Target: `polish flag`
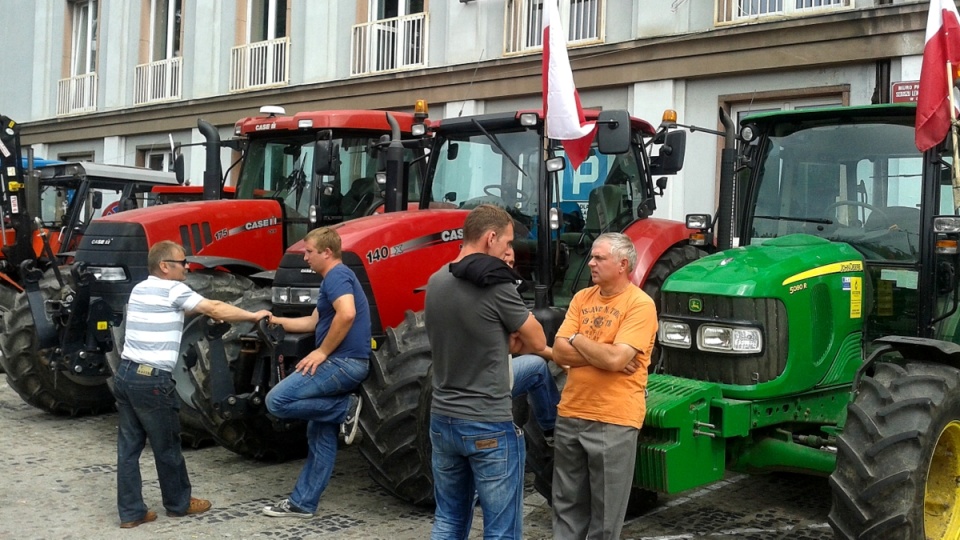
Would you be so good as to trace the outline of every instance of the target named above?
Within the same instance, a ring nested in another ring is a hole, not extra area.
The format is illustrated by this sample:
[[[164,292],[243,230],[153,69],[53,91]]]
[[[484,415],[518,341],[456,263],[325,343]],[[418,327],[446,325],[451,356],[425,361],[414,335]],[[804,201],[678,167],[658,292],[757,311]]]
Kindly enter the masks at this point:
[[[923,152],[936,145],[944,139],[950,127],[949,92],[952,92],[952,80],[948,81],[946,62],[950,62],[955,69],[960,61],[960,18],[954,0],[931,0],[928,17],[920,80],[916,120],[915,142],[918,149]]]
[[[547,138],[561,140],[564,150],[575,171],[588,156],[596,125],[592,122],[586,122],[575,86],[566,46],[566,34],[562,26],[558,9],[557,0],[545,0],[542,5],[543,55],[542,61],[543,83],[543,107],[545,116]]]

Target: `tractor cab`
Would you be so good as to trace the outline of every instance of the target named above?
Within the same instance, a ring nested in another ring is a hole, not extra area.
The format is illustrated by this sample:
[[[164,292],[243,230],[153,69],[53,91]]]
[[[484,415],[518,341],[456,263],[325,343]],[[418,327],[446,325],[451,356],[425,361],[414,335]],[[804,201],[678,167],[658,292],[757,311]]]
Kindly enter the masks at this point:
[[[893,105],[881,107],[855,107],[796,113],[769,113],[745,118],[743,131],[752,135],[743,153],[745,166],[741,194],[745,203],[739,231],[741,245],[757,245],[798,232],[851,246],[861,255],[865,271],[864,296],[861,307],[866,322],[864,340],[868,342],[885,335],[933,336],[933,323],[949,307],[953,289],[952,261],[937,252],[932,226],[936,215],[955,215],[951,185],[951,156],[947,153],[927,163],[914,144],[914,105]]]
[[[313,227],[331,225],[382,211],[384,200],[384,184],[376,179],[383,167],[381,136],[391,130],[384,111],[341,110],[301,113],[291,116],[271,116],[242,119],[236,123],[235,134],[244,138],[244,158],[235,182],[237,199],[272,199],[280,201],[283,207],[287,247],[298,241]],[[422,153],[408,148],[403,158],[410,175],[407,185],[410,200],[417,201],[422,180],[422,166],[411,166]],[[399,124],[401,132],[408,135],[415,130],[421,134],[425,131],[425,116],[418,113],[390,113]]]
[[[553,306],[566,307],[576,291],[590,284],[590,272],[586,266],[592,241],[603,232],[622,232],[638,220],[647,218],[656,207],[654,196],[661,193],[653,181],[650,148],[655,136],[670,137],[679,150],[675,156],[681,164],[684,132],[659,133],[647,122],[622,114],[615,120],[593,111],[586,111],[589,120],[598,121],[598,135],[585,161],[577,169],[571,168],[561,142],[545,138],[542,114],[536,111],[520,111],[441,120],[434,130],[435,139],[421,208],[471,209],[481,204],[492,204],[504,208],[514,219],[514,248],[517,270],[527,283],[523,293],[532,301],[537,291]],[[613,139],[618,139],[614,153],[600,151]]]

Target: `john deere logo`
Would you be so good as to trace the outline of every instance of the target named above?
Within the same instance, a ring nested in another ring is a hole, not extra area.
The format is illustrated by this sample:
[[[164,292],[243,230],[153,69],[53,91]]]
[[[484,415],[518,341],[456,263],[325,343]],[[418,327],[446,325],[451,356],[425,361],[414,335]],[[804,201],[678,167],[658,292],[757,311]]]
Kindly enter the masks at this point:
[[[688,308],[690,312],[697,313],[701,312],[703,308],[701,300],[696,298],[691,298],[688,302]]]

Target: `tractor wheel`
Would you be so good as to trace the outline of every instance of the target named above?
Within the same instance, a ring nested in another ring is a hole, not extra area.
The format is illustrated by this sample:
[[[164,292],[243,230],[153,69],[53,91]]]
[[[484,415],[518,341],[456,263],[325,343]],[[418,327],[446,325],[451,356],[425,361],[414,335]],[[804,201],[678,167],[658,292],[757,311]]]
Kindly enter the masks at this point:
[[[4,328],[4,322],[7,318],[7,316],[13,307],[18,291],[12,287],[0,284],[0,329]],[[4,373],[5,369],[3,365],[3,361],[2,354],[0,354],[0,373]]]
[[[408,311],[403,322],[395,328],[387,329],[386,344],[373,354],[370,373],[360,389],[364,403],[360,417],[360,429],[362,433],[360,452],[371,466],[370,473],[374,481],[399,499],[418,505],[433,505],[432,452],[429,434],[430,412],[432,393],[432,356],[422,313]]]
[[[830,478],[834,501],[828,519],[838,538],[865,540],[896,538],[914,540],[944,540],[960,538],[960,489],[956,483],[960,473],[960,370],[950,366],[908,360],[905,364],[877,363],[873,374],[864,376],[854,399],[848,408],[846,424],[838,441],[837,466]]]
[[[293,423],[289,429],[280,431],[267,416],[265,407],[261,406],[254,414],[240,418],[227,418],[215,409],[209,383],[211,366],[209,343],[204,337],[204,331],[208,318],[198,316],[186,327],[181,345],[181,357],[189,358],[194,367],[185,370],[183,379],[175,375],[178,385],[178,391],[185,402],[193,404],[203,425],[216,442],[228,450],[252,459],[275,461],[305,456],[306,446],[305,423]],[[246,371],[237,364],[240,357],[240,337],[253,329],[253,323],[234,323],[229,331],[222,338],[226,355],[237,392],[249,391],[249,382],[241,375]],[[250,311],[271,308],[271,289],[255,288],[245,293],[235,305]]]
[[[659,258],[652,268],[641,288],[654,300],[658,314],[661,307],[661,289],[667,278],[676,270],[707,255],[704,251],[689,245],[683,245],[670,248]],[[658,343],[652,352],[649,370],[653,373],[659,363],[660,353],[660,347]]]
[[[63,371],[54,371],[51,367],[50,349],[38,350],[34,320],[25,293],[19,293],[11,310],[4,318],[5,330],[0,338],[0,347],[3,353],[3,361],[8,383],[27,403],[54,414],[74,416],[99,413],[112,410],[115,404],[112,394],[106,384],[107,377],[79,377]],[[39,283],[44,300],[59,298],[66,292],[61,289],[52,271],[48,271]],[[65,289],[72,290],[73,286],[69,272],[62,272],[63,277],[67,281]]]

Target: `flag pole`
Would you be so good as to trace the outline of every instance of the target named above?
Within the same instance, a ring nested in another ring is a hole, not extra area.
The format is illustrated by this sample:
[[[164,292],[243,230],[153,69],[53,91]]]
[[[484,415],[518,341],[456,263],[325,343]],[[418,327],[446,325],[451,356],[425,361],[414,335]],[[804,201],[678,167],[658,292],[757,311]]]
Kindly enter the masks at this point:
[[[950,125],[950,131],[952,139],[953,157],[953,172],[952,181],[954,206],[955,211],[960,210],[960,150],[958,146],[957,120],[956,103],[953,86],[953,69],[952,64],[949,60],[946,64],[947,74],[947,90],[949,102],[950,116],[951,120]]]

